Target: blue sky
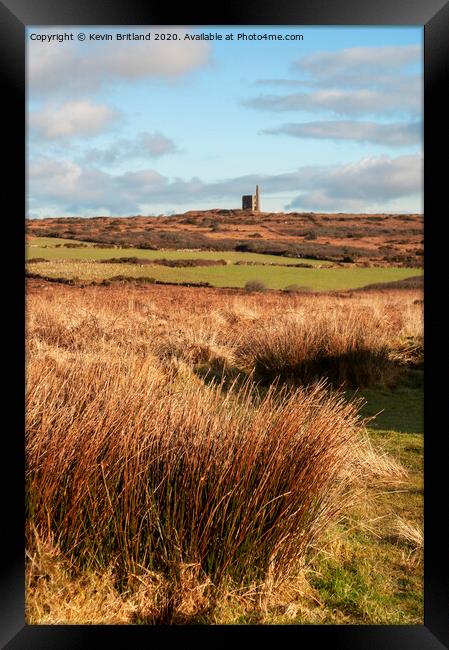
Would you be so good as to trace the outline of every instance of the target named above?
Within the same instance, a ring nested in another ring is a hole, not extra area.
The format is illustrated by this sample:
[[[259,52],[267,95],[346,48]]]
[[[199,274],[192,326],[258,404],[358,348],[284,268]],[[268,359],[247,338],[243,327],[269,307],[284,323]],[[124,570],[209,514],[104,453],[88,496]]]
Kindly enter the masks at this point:
[[[422,212],[422,27],[287,27],[115,28],[66,26],[59,28],[27,27],[28,212],[30,217],[153,214],[172,214],[194,209],[240,207],[241,193],[252,193],[256,182],[260,183],[263,211],[365,212]],[[185,34],[233,34],[233,41],[184,40]],[[150,41],[116,41],[116,33],[153,34]],[[284,40],[236,40],[238,34],[279,34]],[[177,33],[177,41],[155,40],[155,33]],[[113,41],[90,41],[90,34],[112,35]],[[57,35],[73,34],[74,40],[58,42]],[[290,35],[303,34],[303,40],[285,40]],[[81,31],[87,36],[82,43],[76,38]]]

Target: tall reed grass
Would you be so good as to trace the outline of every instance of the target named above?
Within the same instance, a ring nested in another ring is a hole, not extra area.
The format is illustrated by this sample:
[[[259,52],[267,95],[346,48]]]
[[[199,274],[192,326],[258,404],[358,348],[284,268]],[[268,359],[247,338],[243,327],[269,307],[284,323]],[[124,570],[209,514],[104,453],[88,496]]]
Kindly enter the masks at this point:
[[[272,565],[280,576],[304,558],[311,543],[345,508],[368,475],[356,407],[318,385],[310,389],[292,392],[269,390],[262,400],[254,401],[249,385],[223,395],[219,386],[179,385],[175,379],[165,378],[150,363],[86,363],[80,365],[43,361],[30,365],[28,373],[27,434],[27,505],[29,521],[43,534],[52,534],[62,551],[81,566],[106,567],[113,564],[122,579],[141,568],[175,573],[182,564],[194,564],[217,585],[226,576],[238,581],[263,578]]]
[[[324,376],[337,385],[343,384],[347,387],[364,387],[383,381],[394,375],[394,365],[390,357],[390,350],[385,332],[385,325],[382,318],[376,318],[371,314],[364,314],[362,310],[346,309],[336,313],[327,314],[323,312],[308,318],[301,314],[282,314],[261,324],[257,323],[245,330],[238,345],[236,355],[243,367],[255,371],[256,378],[269,382],[279,379],[295,383],[308,384]]]

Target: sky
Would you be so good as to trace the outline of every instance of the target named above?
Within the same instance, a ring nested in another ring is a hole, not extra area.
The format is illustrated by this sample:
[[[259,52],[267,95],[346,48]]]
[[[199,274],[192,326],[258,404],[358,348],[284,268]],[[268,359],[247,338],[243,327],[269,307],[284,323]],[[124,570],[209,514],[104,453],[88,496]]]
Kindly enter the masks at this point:
[[[160,215],[215,208],[241,208],[241,195],[253,193],[259,183],[262,211],[355,212],[423,212],[423,27],[144,27],[64,26],[60,27],[27,27],[27,217]],[[117,35],[150,35],[150,40],[117,40]],[[203,35],[222,35],[222,40],[191,38]]]

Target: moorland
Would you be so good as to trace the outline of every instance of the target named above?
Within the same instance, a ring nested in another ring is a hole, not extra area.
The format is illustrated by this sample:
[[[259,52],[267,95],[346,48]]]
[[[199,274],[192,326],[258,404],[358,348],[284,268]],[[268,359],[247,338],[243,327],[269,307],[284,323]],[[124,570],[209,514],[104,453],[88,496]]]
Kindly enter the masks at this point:
[[[232,211],[211,211],[166,217],[55,219],[27,221],[26,349],[27,353],[26,459],[27,615],[28,623],[149,624],[420,624],[423,620],[422,545],[423,453],[423,322],[422,215],[312,215],[258,215]]]

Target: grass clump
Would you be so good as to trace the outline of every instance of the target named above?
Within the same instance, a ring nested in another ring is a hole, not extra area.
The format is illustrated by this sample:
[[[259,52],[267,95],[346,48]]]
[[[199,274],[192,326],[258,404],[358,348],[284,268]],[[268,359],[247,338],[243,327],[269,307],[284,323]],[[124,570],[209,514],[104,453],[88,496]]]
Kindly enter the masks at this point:
[[[337,385],[343,384],[347,387],[363,387],[387,381],[397,372],[390,356],[390,351],[381,322],[372,321],[369,325],[365,320],[367,314],[348,311],[346,318],[338,321],[323,313],[319,314],[314,318],[299,318],[294,314],[281,315],[274,320],[265,322],[249,328],[242,334],[236,355],[243,367],[252,369],[258,379],[266,383],[272,381],[276,378],[295,384],[308,384],[324,376]],[[376,329],[382,331],[382,335],[376,337]]]
[[[87,361],[78,366],[43,359],[28,369],[27,442],[27,521],[44,539],[52,536],[65,557],[81,569],[104,569],[112,565],[120,583],[125,586],[128,576],[143,570],[160,572],[177,585],[182,565],[195,566],[198,574],[218,588],[226,579],[241,584],[265,580],[273,570],[279,580],[304,561],[310,546],[354,499],[361,483],[378,472],[375,462],[368,462],[356,406],[325,390],[322,385],[292,392],[269,390],[263,398],[255,402],[248,385],[223,395],[219,387],[178,383],[147,362]]]

